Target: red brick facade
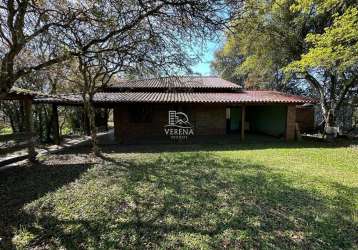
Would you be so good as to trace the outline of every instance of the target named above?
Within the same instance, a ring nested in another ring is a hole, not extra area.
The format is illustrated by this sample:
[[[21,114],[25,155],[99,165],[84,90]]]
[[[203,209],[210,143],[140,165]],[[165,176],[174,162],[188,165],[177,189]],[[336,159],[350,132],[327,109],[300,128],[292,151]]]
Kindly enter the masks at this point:
[[[296,105],[288,105],[287,108],[287,113],[286,130],[286,140],[293,140],[295,139],[296,119]]]
[[[295,138],[296,109],[295,105],[318,102],[313,99],[271,90],[260,90],[254,91],[246,90],[236,84],[215,76],[173,76],[144,79],[121,80],[95,94],[91,101],[95,107],[114,108],[115,135],[119,142],[126,143],[135,143],[147,138],[144,142],[162,143],[162,138],[173,141],[191,138],[187,143],[195,143],[196,139],[208,139],[216,136],[220,142],[223,135],[231,136],[238,135],[241,139],[245,138],[245,132],[267,135],[290,140]],[[37,103],[50,103],[58,105],[84,105],[81,93],[52,96],[45,95],[33,100]],[[168,122],[168,111],[173,111],[170,126],[166,126]],[[240,109],[236,106],[246,107],[246,113],[244,108]],[[177,117],[176,112],[182,112]]]
[[[156,105],[146,104],[151,106],[152,112],[152,117],[151,122],[134,122],[130,120],[129,107],[128,105],[115,106],[114,111],[115,135],[118,140],[123,143],[134,143],[141,139],[160,137],[167,137],[164,132],[164,128],[168,123],[168,110],[174,110],[181,111],[187,114],[190,122],[194,129],[194,136],[217,135],[225,135],[226,131],[226,113],[225,106],[221,105]]]
[[[122,143],[136,143],[143,139],[156,139],[161,138],[169,141],[169,137],[164,132],[164,128],[168,123],[168,111],[171,110],[181,111],[187,114],[190,122],[192,124],[194,131],[194,137],[197,136],[226,135],[226,105],[208,105],[200,104],[192,105],[188,104],[184,105],[142,104],[151,109],[151,121],[143,122],[135,122],[130,119],[130,104],[126,105],[119,105],[114,108],[114,113],[115,135],[118,141]],[[287,105],[286,136],[286,140],[293,140],[295,136],[296,109],[295,105]]]
[[[303,133],[308,133],[314,131],[315,127],[314,110],[314,108],[312,107],[302,107],[298,106],[296,110],[296,121],[299,125],[300,132]]]

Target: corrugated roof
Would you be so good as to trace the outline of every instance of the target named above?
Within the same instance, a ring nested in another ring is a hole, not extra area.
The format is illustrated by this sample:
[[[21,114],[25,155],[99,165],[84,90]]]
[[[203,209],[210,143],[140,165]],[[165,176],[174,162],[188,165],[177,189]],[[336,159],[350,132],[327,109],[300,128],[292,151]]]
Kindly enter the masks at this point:
[[[119,89],[240,89],[242,88],[238,85],[215,76],[174,76],[170,77],[166,77],[148,79],[134,80],[120,80],[119,83],[113,85],[108,88],[112,90]]]
[[[185,93],[149,92],[123,92],[115,93],[101,92],[94,95],[94,103],[98,104],[123,103],[194,103],[223,104],[235,104],[284,103],[300,104],[309,103],[315,103],[316,101],[312,99],[300,96],[289,95],[287,94],[275,91],[243,91],[239,93]],[[53,97],[43,97],[35,98],[35,101],[41,103],[75,104],[82,104],[82,97],[79,95],[63,95],[55,98]]]
[[[83,100],[81,95],[77,94],[58,94],[60,95],[52,96],[38,96],[34,98],[34,102],[37,103],[46,103],[50,104],[51,103],[63,105],[81,105],[83,104]],[[112,93],[107,93],[110,94]]]

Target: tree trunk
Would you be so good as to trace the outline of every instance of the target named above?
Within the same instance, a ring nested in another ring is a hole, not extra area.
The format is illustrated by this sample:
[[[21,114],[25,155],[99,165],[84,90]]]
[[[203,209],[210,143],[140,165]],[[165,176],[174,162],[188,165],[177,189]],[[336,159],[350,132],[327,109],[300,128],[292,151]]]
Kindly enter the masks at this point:
[[[334,127],[336,123],[335,111],[334,106],[335,108],[333,95],[335,95],[335,90],[330,90],[331,94],[331,98],[330,102],[327,102],[324,92],[324,90],[320,83],[315,77],[308,73],[305,73],[305,78],[314,89],[316,90],[319,95],[320,99],[320,104],[325,123],[324,132],[325,133],[327,132],[327,128],[332,127]],[[335,81],[335,77],[331,77],[332,80]],[[335,82],[334,84],[330,87],[334,87]]]
[[[88,112],[87,112],[85,107],[84,106],[83,119],[83,123],[82,125],[84,133],[89,136],[91,134],[89,120]]]
[[[24,103],[25,115],[25,124],[27,134],[28,148],[28,158],[30,162],[35,162],[36,160],[35,141],[34,143],[33,126],[32,107],[32,100],[28,99],[26,99],[22,102]]]
[[[336,127],[336,117],[333,109],[328,109],[328,110],[324,116],[325,121],[324,136],[328,141],[334,141],[337,137],[339,131],[338,130]]]
[[[60,145],[61,139],[60,141],[59,123],[58,111],[57,106],[56,104],[52,104],[52,113],[51,118],[49,124],[51,124],[52,128],[53,136],[53,142],[58,145]]]
[[[16,128],[14,124],[13,120],[10,116],[9,118],[11,127],[13,133],[17,132],[16,131]]]
[[[90,96],[89,101],[85,96],[84,99],[84,109],[89,121],[89,126],[91,134],[92,153],[97,156],[100,155],[100,151],[98,146],[97,143],[97,131],[95,123],[95,111],[91,101],[92,98]]]
[[[14,85],[15,81],[13,74],[14,70],[14,65],[13,58],[8,54],[7,54],[2,58],[2,62],[0,68],[0,96],[1,98],[6,96],[9,92],[13,85]]]
[[[325,120],[326,124],[325,122],[325,127],[335,127],[336,125],[336,115],[335,117],[334,111],[333,109],[329,109],[326,115],[324,116]]]
[[[38,114],[39,120],[38,129],[40,138],[42,142],[44,141],[43,134],[43,125],[42,112],[40,108]]]

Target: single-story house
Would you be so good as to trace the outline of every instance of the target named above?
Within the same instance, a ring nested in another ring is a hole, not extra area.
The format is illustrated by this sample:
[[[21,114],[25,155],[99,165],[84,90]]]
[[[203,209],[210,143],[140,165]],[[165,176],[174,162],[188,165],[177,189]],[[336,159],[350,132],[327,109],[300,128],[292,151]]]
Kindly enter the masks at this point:
[[[95,94],[93,102],[96,107],[104,107],[113,109],[114,127],[116,141],[123,143],[135,143],[143,139],[167,138],[168,140],[181,141],[185,140],[190,142],[193,137],[222,136],[238,133],[243,140],[246,133],[261,133],[291,140],[295,139],[296,123],[296,106],[316,102],[306,97],[291,95],[275,91],[248,91],[235,84],[218,77],[184,76],[182,77],[170,77],[136,80],[121,81]],[[38,97],[34,101],[38,103],[51,103],[57,105],[82,105],[81,95],[72,94],[53,97]]]

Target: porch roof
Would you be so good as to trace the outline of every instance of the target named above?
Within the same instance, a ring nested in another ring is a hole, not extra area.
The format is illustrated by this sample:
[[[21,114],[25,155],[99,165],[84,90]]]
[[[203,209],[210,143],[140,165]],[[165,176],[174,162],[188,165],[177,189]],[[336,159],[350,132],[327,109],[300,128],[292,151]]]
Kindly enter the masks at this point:
[[[275,91],[243,91],[238,93],[206,93],[168,92],[118,92],[114,93],[108,92],[104,92],[96,93],[93,99],[94,104],[104,104],[127,103],[179,103],[224,104],[260,104],[271,103],[294,104],[315,103],[316,101],[312,99],[300,96],[291,95]],[[83,101],[81,95],[72,94],[70,95],[61,95],[54,97],[37,97],[33,100],[37,103],[53,103],[61,105],[82,105]]]
[[[0,100],[16,100],[27,99],[31,99],[35,97],[37,95],[39,95],[39,93],[25,89],[14,87],[8,93],[0,97]]]

